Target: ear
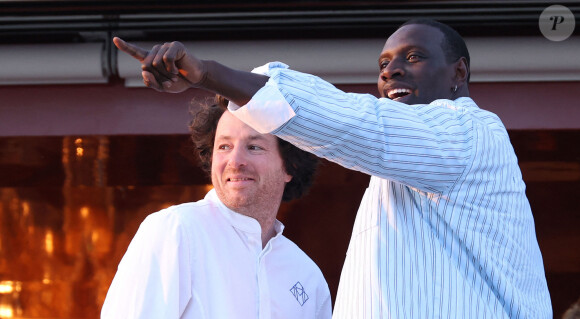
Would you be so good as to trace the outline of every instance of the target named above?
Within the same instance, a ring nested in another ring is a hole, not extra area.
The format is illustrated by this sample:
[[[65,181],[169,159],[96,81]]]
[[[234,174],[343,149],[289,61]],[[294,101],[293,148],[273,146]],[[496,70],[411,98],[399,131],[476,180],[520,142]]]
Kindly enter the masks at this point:
[[[292,175],[286,174],[284,175],[286,175],[285,182],[287,183],[291,181],[293,177]]]
[[[459,60],[454,63],[454,69],[455,73],[454,80],[456,81],[457,85],[467,83],[470,71],[467,65],[467,61],[465,57],[461,57]]]

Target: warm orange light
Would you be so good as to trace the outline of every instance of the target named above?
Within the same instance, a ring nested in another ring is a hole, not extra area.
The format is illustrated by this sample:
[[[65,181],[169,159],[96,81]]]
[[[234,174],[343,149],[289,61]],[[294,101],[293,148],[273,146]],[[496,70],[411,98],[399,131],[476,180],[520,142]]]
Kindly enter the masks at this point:
[[[30,211],[30,206],[29,202],[25,201],[23,201],[22,204],[22,213],[24,217],[27,217],[29,215]]]
[[[0,318],[13,318],[14,316],[14,311],[12,307],[13,306],[5,305],[0,305]]]
[[[93,244],[96,244],[99,239],[99,235],[98,231],[93,231],[91,235],[91,240]]]
[[[82,157],[84,154],[84,150],[82,146],[82,144],[83,140],[80,138],[76,138],[74,144],[75,142],[76,148],[76,156],[78,157]]]
[[[89,207],[85,206],[84,206],[80,208],[80,213],[82,218],[85,219],[89,216],[90,212]]]
[[[9,294],[13,292],[14,290],[14,282],[12,281],[0,281],[0,294]]]
[[[51,230],[48,230],[45,236],[45,249],[48,254],[52,254],[54,251],[54,245],[53,234]]]
[[[2,281],[0,281],[0,294],[11,294],[14,292],[20,293],[22,286],[22,282],[18,281],[6,280]]]
[[[3,281],[0,281],[0,296],[3,294],[11,294],[15,292],[19,292],[20,290],[20,282],[16,282],[7,280]],[[12,306],[4,304],[0,304],[0,318],[13,318],[14,316],[14,310]]]

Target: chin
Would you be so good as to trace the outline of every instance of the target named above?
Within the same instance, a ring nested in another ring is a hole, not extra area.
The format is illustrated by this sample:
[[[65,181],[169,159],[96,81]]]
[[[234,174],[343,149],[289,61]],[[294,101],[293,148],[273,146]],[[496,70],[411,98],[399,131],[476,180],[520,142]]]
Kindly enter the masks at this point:
[[[224,203],[227,208],[235,212],[243,215],[247,215],[245,207],[247,207],[247,205],[243,205],[239,203]]]

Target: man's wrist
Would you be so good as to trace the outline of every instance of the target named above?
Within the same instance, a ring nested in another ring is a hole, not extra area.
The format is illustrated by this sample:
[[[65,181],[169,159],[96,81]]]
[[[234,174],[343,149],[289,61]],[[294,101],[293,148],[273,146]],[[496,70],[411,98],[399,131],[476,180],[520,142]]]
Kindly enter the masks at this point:
[[[204,89],[223,96],[241,106],[246,104],[257,91],[264,86],[268,79],[267,76],[256,74],[249,72],[241,71],[229,68],[213,60],[202,60],[200,69],[201,73],[198,83],[192,84],[196,87]]]
[[[196,88],[206,88],[206,84],[208,75],[208,71],[207,64],[213,61],[202,60],[198,60],[199,62],[199,66],[198,70],[199,74],[196,78],[198,78],[197,82],[189,81],[191,83],[191,87]]]

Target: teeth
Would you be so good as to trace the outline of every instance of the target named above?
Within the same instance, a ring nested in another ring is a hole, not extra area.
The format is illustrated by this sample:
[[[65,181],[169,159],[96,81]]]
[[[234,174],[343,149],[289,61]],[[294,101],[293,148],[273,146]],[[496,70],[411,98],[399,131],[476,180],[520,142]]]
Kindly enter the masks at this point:
[[[238,181],[242,181],[251,180],[250,178],[230,178],[230,181],[236,182]]]
[[[398,97],[400,97],[396,95],[407,93],[405,94],[411,94],[411,90],[410,89],[402,88],[399,88],[391,90],[388,93],[388,97],[392,99],[394,99]]]

